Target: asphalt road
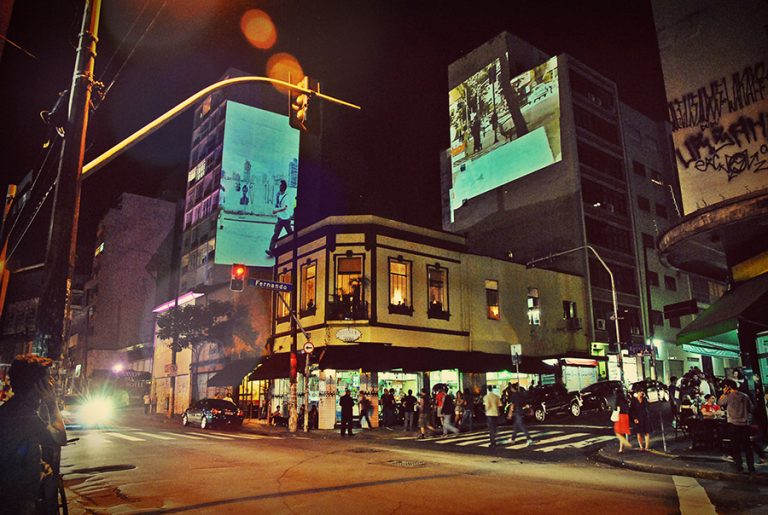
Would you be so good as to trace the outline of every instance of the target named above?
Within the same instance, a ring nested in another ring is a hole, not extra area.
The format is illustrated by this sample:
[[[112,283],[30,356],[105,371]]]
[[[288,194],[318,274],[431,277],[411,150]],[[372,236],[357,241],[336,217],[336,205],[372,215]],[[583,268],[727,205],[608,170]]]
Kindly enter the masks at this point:
[[[589,459],[590,446],[573,449],[565,447],[543,452],[543,447],[588,440],[596,436],[564,437],[589,431],[554,418],[548,426],[535,426],[537,431],[549,432],[555,424],[560,434],[539,438],[540,449],[487,449],[475,444],[441,443],[453,438],[418,441],[403,439],[365,439],[362,434],[352,439],[256,435],[237,432],[184,428],[174,423],[156,424],[132,416],[123,423],[104,429],[71,430],[69,436],[81,438],[77,443],[64,449],[62,462],[72,513],[329,513],[516,513],[677,513],[765,513],[768,491],[749,485],[695,480],[691,478],[642,473],[598,465]],[[562,440],[544,443],[545,439],[561,436]]]

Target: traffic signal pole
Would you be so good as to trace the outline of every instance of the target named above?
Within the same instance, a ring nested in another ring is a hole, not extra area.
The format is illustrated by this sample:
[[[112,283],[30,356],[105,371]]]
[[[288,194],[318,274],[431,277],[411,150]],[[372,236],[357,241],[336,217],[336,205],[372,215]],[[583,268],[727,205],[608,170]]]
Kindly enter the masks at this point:
[[[296,376],[298,364],[295,360],[296,352],[292,350],[291,355],[291,377],[289,407],[289,432],[296,432],[298,429],[298,401]],[[304,372],[304,399],[303,403],[305,408],[304,423],[304,431],[308,433],[309,403],[309,377],[310,357],[309,353],[306,353]],[[306,331],[300,322],[294,311],[285,299],[281,292],[277,292],[278,298],[288,311],[294,322],[305,338],[307,343],[311,343],[311,336]]]
[[[36,317],[36,330],[34,344],[34,351],[58,361],[62,357],[65,329],[69,316],[71,282],[75,266],[77,229],[79,216],[80,190],[90,102],[93,84],[93,74],[99,23],[101,0],[86,0],[72,81],[65,135],[60,157],[51,223],[48,237],[42,290]]]

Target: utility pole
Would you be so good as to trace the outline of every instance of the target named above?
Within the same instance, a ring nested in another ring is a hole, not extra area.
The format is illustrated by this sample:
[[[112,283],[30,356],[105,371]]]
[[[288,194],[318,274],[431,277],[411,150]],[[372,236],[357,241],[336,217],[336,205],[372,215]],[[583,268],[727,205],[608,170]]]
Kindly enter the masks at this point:
[[[60,157],[52,218],[48,237],[42,290],[36,317],[36,331],[34,343],[34,351],[58,361],[62,358],[63,341],[69,316],[71,282],[75,267],[76,243],[80,198],[80,185],[91,96],[93,85],[93,74],[99,23],[101,0],[86,0],[78,46],[69,102],[65,136]]]

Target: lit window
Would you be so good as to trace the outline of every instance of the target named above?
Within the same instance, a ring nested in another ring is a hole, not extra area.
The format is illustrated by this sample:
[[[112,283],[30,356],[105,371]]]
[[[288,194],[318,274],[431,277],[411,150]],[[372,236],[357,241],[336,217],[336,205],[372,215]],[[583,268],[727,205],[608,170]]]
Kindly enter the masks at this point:
[[[447,284],[447,278],[448,270],[437,265],[427,267],[428,295],[428,316],[431,318],[442,318],[447,319],[448,309]]]
[[[573,301],[563,300],[563,318],[567,320],[570,319],[576,319],[577,317],[576,307],[576,303]]]
[[[283,302],[278,299],[277,310],[276,309],[278,319],[283,319],[290,316],[291,295],[290,291],[280,293],[285,302]],[[292,284],[291,271],[289,270],[284,270],[278,274],[277,281],[283,283]]]
[[[486,301],[487,307],[487,318],[493,320],[500,320],[499,294],[498,287],[498,281],[492,280],[485,280]]]
[[[314,313],[316,308],[316,262],[312,262],[306,264],[301,267],[301,309],[303,313],[310,314]]]
[[[336,292],[340,297],[351,296],[356,296],[358,301],[362,299],[362,269],[363,263],[362,256],[348,256],[346,257],[338,257],[337,261],[336,284]]]
[[[537,288],[533,288],[529,287],[528,290],[527,302],[528,314],[529,325],[540,325],[540,305],[539,292]]]
[[[390,313],[408,314],[412,314],[410,294],[410,272],[411,262],[398,259],[389,259],[389,295]]]

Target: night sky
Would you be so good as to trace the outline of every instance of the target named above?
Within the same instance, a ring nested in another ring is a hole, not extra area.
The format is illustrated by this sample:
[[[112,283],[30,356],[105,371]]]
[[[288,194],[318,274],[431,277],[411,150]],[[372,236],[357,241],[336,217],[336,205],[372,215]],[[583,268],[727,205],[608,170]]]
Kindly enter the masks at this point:
[[[372,213],[432,228],[440,228],[439,153],[449,145],[447,66],[506,29],[550,54],[568,53],[616,82],[623,101],[657,120],[666,117],[664,93],[650,1],[474,2],[419,2],[187,0],[169,0],[152,27],[125,66],[109,94],[91,118],[86,162],[190,95],[217,80],[229,66],[264,76],[267,58],[279,51],[295,55],[306,73],[321,80],[323,92],[363,106],[361,113],[329,105],[324,111],[323,168],[300,176],[301,197],[313,196],[305,216],[312,221],[331,214]],[[46,130],[37,113],[53,105],[58,92],[70,86],[82,10],[81,2],[73,0],[16,0],[7,37],[36,56],[36,60],[6,43],[0,62],[0,111],[3,123],[0,138],[0,186],[19,180],[38,165]],[[188,112],[84,182],[80,241],[90,248],[96,223],[123,191],[154,196],[165,190],[182,196],[188,165],[192,118]],[[109,82],[164,1],[160,0],[104,1],[96,66],[96,79]],[[245,10],[259,8],[271,15],[279,36],[270,50],[254,49],[241,34],[240,19]],[[46,209],[16,255],[24,265],[43,261]],[[143,14],[117,53],[118,46],[143,8]]]

